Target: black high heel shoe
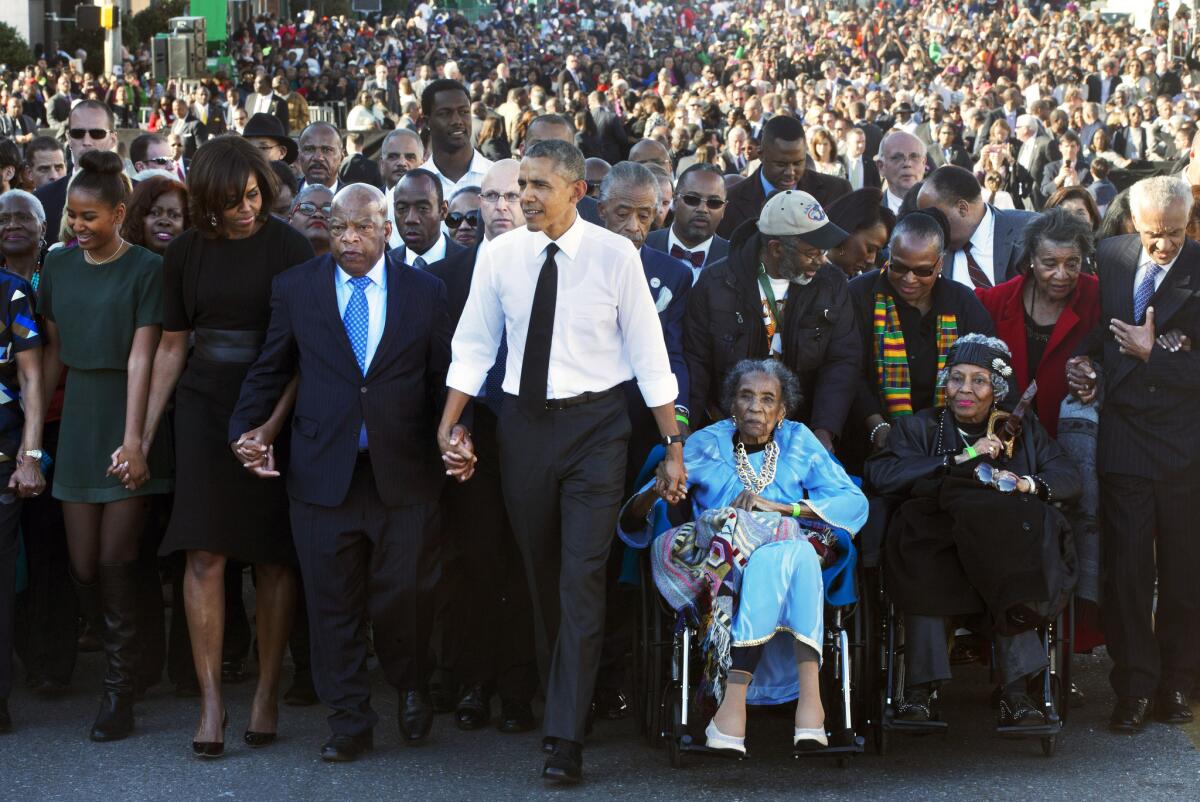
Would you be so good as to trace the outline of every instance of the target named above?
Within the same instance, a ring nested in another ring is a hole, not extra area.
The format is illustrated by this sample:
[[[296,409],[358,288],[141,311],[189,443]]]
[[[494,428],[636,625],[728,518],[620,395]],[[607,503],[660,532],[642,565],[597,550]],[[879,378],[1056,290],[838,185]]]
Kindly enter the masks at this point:
[[[206,758],[217,758],[223,755],[224,749],[224,741],[218,742],[194,741],[192,743],[193,752],[197,757]],[[223,737],[228,721],[228,714],[226,709],[223,713],[222,725],[221,728]]]
[[[273,743],[277,737],[277,733],[273,732],[269,733],[246,730],[243,735],[243,739],[246,744],[252,748],[260,748],[265,747]]]

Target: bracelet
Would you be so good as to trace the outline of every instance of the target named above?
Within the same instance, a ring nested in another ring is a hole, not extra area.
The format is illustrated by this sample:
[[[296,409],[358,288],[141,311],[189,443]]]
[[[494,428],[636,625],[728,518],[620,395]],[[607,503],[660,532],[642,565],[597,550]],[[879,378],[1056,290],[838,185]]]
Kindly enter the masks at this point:
[[[975,459],[978,455],[977,451],[974,449],[973,445],[968,445],[963,453],[967,455],[968,460]]]
[[[791,516],[796,518],[801,517],[802,513],[802,505],[797,502],[793,502],[792,507]]]
[[[677,412],[675,415],[675,420],[685,426],[689,426],[689,420],[687,416]]]
[[[880,423],[873,427],[868,437],[868,442],[872,444],[874,443],[875,436],[882,427],[886,427],[891,428],[891,424],[885,421]]]

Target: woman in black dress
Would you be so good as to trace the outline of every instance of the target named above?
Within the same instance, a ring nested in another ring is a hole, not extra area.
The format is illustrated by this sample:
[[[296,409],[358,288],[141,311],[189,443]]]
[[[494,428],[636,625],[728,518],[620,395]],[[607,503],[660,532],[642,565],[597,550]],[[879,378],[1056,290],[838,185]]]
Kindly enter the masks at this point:
[[[198,150],[189,175],[189,204],[194,227],[170,243],[164,258],[164,333],[154,363],[145,440],[152,442],[171,394],[175,392],[178,491],[161,554],[187,551],[184,598],[202,701],[201,715],[192,747],[198,756],[214,757],[223,753],[225,709],[220,688],[224,618],[224,576],[227,559],[254,564],[256,572],[259,679],[244,740],[251,746],[264,746],[274,740],[277,729],[277,695],[282,653],[290,632],[297,587],[285,489],[281,481],[262,481],[238,465],[228,452],[227,426],[243,380],[262,343],[269,322],[271,281],[277,274],[314,256],[305,237],[269,215],[278,183],[263,154],[243,138],[221,136]],[[295,393],[286,393],[268,424],[276,435],[283,427]],[[195,341],[190,356],[187,347],[191,334]]]

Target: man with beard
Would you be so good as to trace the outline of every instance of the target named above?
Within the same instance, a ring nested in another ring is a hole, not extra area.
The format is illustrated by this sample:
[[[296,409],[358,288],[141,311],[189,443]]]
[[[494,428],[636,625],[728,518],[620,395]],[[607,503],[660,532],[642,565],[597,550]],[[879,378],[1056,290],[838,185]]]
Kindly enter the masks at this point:
[[[692,273],[692,283],[697,282],[705,266],[723,259],[728,254],[729,242],[715,233],[723,217],[726,203],[726,192],[724,179],[719,169],[713,165],[699,164],[686,169],[679,178],[672,207],[673,221],[670,227],[650,232],[646,237],[646,246],[667,253],[685,263]]]
[[[338,171],[344,158],[344,152],[340,136],[337,129],[328,122],[314,122],[304,129],[299,140],[299,160],[303,178],[302,185],[320,184],[330,188],[335,195],[341,188],[338,179]]]
[[[861,345],[844,273],[825,261],[825,251],[845,241],[847,233],[828,220],[821,206],[807,192],[783,191],[768,200],[757,223],[741,226],[732,240],[728,257],[705,269],[689,297],[684,329],[684,344],[690,383],[690,420],[694,430],[726,416],[719,402],[725,376],[739,360],[779,356],[800,378],[803,402],[792,417],[804,421],[826,448],[832,450],[834,439],[840,434],[856,390],[860,369]]]
[[[327,254],[330,249],[330,239],[328,223],[333,197],[332,191],[323,185],[315,184],[306,186],[298,192],[293,201],[288,219],[289,225],[304,235],[309,241],[318,257]]]
[[[444,259],[457,255],[466,249],[442,232],[442,224],[449,208],[442,193],[442,184],[436,175],[423,168],[408,171],[393,189],[393,213],[400,231],[400,244],[395,248],[403,261],[420,269],[427,269]]]

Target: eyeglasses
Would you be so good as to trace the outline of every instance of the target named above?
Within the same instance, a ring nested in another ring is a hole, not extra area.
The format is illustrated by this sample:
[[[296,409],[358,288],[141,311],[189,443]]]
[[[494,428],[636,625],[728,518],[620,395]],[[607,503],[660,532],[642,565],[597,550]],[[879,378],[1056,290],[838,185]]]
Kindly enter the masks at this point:
[[[936,272],[938,268],[914,268],[888,261],[885,264],[883,269],[900,278],[910,273],[919,278],[928,278],[933,276]]]
[[[70,138],[78,140],[88,136],[94,140],[100,140],[106,138],[111,132],[105,129],[94,129],[72,128],[68,130]]]
[[[318,205],[314,203],[305,201],[300,203],[296,206],[296,210],[307,216],[311,216],[320,211],[323,215],[327,217],[331,214],[332,208],[331,204]]]
[[[901,154],[897,153],[886,158],[887,162],[893,165],[902,165],[911,162],[917,164],[922,163],[925,159],[924,154],[913,153],[907,154]]]
[[[155,157],[151,158],[148,158],[143,161],[155,164],[159,166],[165,166],[171,163],[173,161],[168,157]]]
[[[516,205],[520,199],[520,194],[517,192],[510,192],[502,193],[495,191],[482,192],[480,196],[481,200],[490,204],[496,204],[502,197],[508,205]]]
[[[456,229],[460,227],[464,222],[468,223],[471,227],[477,227],[480,215],[477,209],[463,213],[459,212],[450,213],[444,220],[449,228]]]
[[[687,193],[677,196],[688,206],[694,208],[699,207],[702,202],[707,208],[714,211],[721,209],[727,204],[726,200],[712,196],[705,198],[696,194]]]
[[[993,468],[990,464],[982,463],[975,468],[975,477],[982,483],[998,490],[1003,493],[1011,493],[1015,491],[1019,480],[1010,473]]]

